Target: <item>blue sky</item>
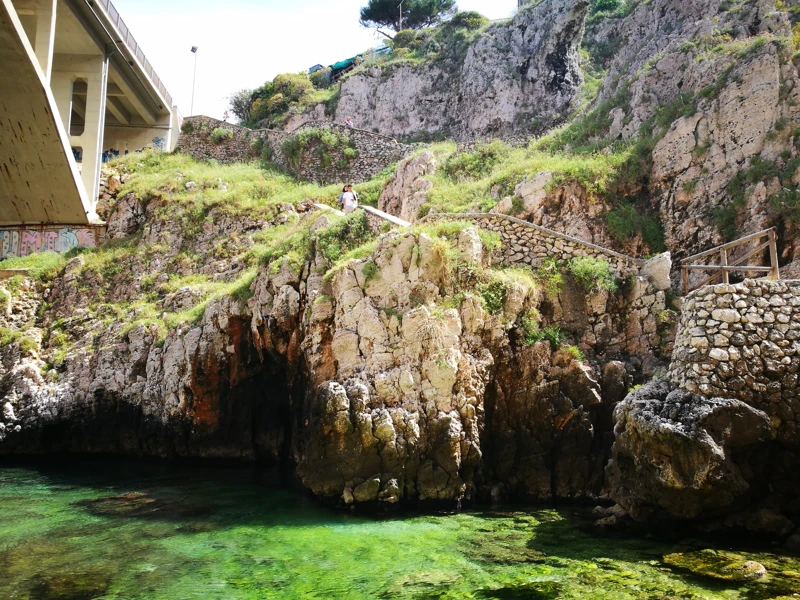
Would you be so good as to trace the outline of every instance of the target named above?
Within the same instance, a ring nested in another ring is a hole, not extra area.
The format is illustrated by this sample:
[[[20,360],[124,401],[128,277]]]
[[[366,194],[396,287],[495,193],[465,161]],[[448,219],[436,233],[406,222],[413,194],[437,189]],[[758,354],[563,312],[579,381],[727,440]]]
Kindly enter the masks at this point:
[[[298,72],[318,63],[329,64],[348,57],[380,43],[380,36],[359,26],[357,13],[366,0],[207,0],[112,0],[185,116],[191,114],[193,56],[189,49],[194,45],[199,47],[194,113],[220,118],[227,105],[226,97],[239,89],[257,87],[281,72]],[[518,0],[459,0],[459,9],[476,10],[493,19],[509,17],[516,7]]]

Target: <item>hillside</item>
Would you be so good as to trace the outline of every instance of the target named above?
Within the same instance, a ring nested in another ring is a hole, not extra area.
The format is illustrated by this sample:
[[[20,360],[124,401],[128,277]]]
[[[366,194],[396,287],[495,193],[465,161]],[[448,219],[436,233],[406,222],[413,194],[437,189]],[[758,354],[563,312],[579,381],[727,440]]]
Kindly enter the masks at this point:
[[[766,282],[715,286],[681,299],[675,259],[774,225],[785,275],[797,272],[800,107],[795,4],[781,1],[659,0],[623,3],[612,13],[596,11],[588,1],[544,0],[527,7],[508,23],[423,32],[400,53],[360,66],[342,82],[332,125],[315,110],[294,132],[231,127],[203,116],[187,120],[179,153],[130,155],[107,166],[122,186],[102,200],[109,240],[99,248],[3,261],[0,268],[27,270],[1,283],[0,454],[101,453],[131,456],[229,459],[273,466],[333,504],[455,506],[469,501],[614,499],[624,507],[604,517],[697,519],[709,527],[750,527],[749,514],[769,511],[758,532],[787,536],[797,518],[798,484],[787,476],[798,463],[796,287]],[[344,177],[355,179],[363,203],[410,222],[408,228],[371,210],[344,216],[333,209]],[[669,374],[678,374],[692,389],[677,389]],[[725,390],[729,398],[702,396],[702,390]],[[699,476],[682,476],[685,465],[698,465]],[[399,143],[416,139],[449,138],[433,143]],[[356,129],[340,125],[347,116],[357,121]],[[292,86],[301,76],[271,83]]]

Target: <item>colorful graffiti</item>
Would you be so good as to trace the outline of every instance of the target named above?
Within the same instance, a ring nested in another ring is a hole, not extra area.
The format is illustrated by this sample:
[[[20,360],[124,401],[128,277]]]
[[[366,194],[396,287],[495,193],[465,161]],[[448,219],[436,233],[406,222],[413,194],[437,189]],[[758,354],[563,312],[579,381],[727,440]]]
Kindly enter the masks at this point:
[[[62,227],[54,229],[43,228],[31,229],[0,229],[0,259],[15,257],[21,257],[40,252],[54,252],[63,253],[75,248],[88,248],[97,246],[102,240],[103,230],[99,228],[80,228]]]
[[[156,137],[152,139],[153,148],[157,151],[162,152],[166,151],[166,140],[160,137]]]

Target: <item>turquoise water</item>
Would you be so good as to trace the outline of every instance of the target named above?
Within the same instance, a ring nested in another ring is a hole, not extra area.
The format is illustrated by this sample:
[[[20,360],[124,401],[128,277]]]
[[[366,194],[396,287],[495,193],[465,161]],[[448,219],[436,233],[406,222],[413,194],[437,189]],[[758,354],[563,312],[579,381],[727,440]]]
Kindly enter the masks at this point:
[[[771,575],[766,581],[744,585],[719,582],[673,571],[660,560],[665,553],[711,547],[707,541],[667,541],[648,536],[612,537],[595,533],[582,513],[572,510],[513,509],[397,518],[362,518],[320,507],[306,496],[257,483],[250,471],[145,466],[128,463],[95,463],[53,468],[0,467],[0,599],[251,599],[466,598],[507,600],[564,598],[733,599],[774,598],[800,591],[800,560],[761,552],[746,555],[765,564]]]

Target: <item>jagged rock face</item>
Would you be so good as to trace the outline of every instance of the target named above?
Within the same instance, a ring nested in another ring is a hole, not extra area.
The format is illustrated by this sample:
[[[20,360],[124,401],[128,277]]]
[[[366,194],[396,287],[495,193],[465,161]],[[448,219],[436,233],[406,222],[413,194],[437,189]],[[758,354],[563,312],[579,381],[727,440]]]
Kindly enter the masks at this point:
[[[274,376],[282,371],[275,364],[261,362],[255,353],[241,305],[225,302],[210,307],[201,323],[191,329],[174,331],[162,343],[143,326],[122,335],[124,324],[113,325],[101,333],[104,324],[88,317],[76,317],[71,325],[77,327],[83,321],[86,336],[100,345],[94,353],[88,347],[67,359],[66,371],[55,380],[42,371],[43,361],[13,357],[6,366],[2,384],[8,402],[15,407],[15,418],[6,424],[6,435],[0,435],[4,451],[17,453],[82,452],[156,456],[196,456],[221,458],[285,460],[284,436],[286,424],[279,419],[289,404],[284,382]]]
[[[104,282],[77,256],[51,286],[42,325],[68,332],[75,344],[59,369],[47,372],[38,356],[23,357],[15,345],[3,349],[0,375],[3,403],[1,453],[96,452],[153,456],[197,456],[256,460],[297,468],[298,475],[317,495],[346,503],[420,501],[453,503],[478,497],[579,498],[597,496],[602,490],[602,467],[610,447],[610,413],[635,375],[657,367],[643,356],[626,364],[610,361],[598,339],[598,326],[627,331],[626,314],[650,297],[656,312],[664,309],[656,291],[637,279],[630,290],[600,297],[570,290],[546,301],[533,288],[511,287],[499,314],[489,314],[477,294],[466,292],[462,302],[448,305],[454,275],[444,267],[442,249],[427,234],[397,232],[383,237],[372,255],[341,268],[333,277],[323,277],[331,265],[319,255],[299,267],[284,258],[261,269],[252,285],[253,295],[246,303],[230,296],[209,303],[200,322],[179,327],[160,338],[155,326],[110,322],[87,310],[87,295],[101,288],[108,298],[131,299],[142,293],[135,281]],[[176,254],[187,242],[179,219],[159,217],[162,206],[157,198],[142,206],[129,197],[122,203],[116,228],[127,232],[131,214],[145,214],[141,241]],[[598,360],[584,362],[567,352],[552,351],[548,341],[525,347],[514,324],[538,306],[549,321],[570,328],[589,350],[595,346]],[[196,232],[193,249],[198,252],[224,232],[239,243],[242,229],[269,226],[220,216],[208,221],[208,231]],[[475,229],[465,229],[454,242],[463,264],[486,265],[489,258]],[[236,277],[236,267],[209,256],[186,272],[214,270],[219,278]],[[198,301],[186,287],[165,296],[164,305],[186,306]],[[150,257],[138,269],[160,268],[165,257]],[[307,213],[314,229],[323,226],[327,216]],[[280,212],[272,222],[284,222],[290,213]],[[639,328],[649,318],[633,318]]]
[[[701,90],[707,84],[702,81],[714,60],[704,60],[681,69],[680,62],[674,62],[674,55],[693,50],[686,48],[686,41],[703,39],[722,32],[729,33],[734,39],[744,39],[766,33],[787,34],[787,22],[784,15],[776,11],[774,0],[760,0],[741,4],[734,9],[726,2],[719,0],[656,0],[638,5],[626,18],[604,20],[587,34],[591,43],[613,48],[614,52],[599,98],[607,99],[634,74],[642,74],[632,85],[630,104],[637,122],[633,122],[629,130],[635,134],[639,127],[659,106],[667,103],[682,93]]]
[[[792,123],[800,114],[796,107],[800,88],[785,85],[786,81],[797,81],[797,71],[793,64],[783,65],[776,45],[769,44],[757,54],[742,61],[734,67],[729,83],[714,100],[701,102],[695,115],[678,120],[655,148],[653,178],[660,197],[660,210],[666,225],[667,243],[682,257],[725,241],[715,224],[714,212],[731,201],[730,183],[738,173],[746,171],[755,157],[785,165],[797,154],[786,131],[783,136],[774,129],[782,119]],[[773,174],[764,180],[744,185],[747,202],[738,212],[733,223],[737,235],[744,236],[776,225],[768,197],[781,191],[781,183]],[[795,257],[792,251],[784,255],[789,261]]]
[[[659,108],[683,101],[683,107],[697,105],[694,113],[677,119],[655,147],[650,184],[653,211],[658,211],[665,228],[667,246],[678,260],[734,238],[777,225],[782,231],[783,264],[790,263],[800,257],[796,249],[798,234],[774,215],[769,198],[791,183],[793,173],[770,174],[755,181],[743,181],[744,205],[729,209],[733,200],[729,184],[758,158],[774,164],[779,173],[797,157],[792,133],[798,120],[798,71],[781,39],[791,35],[791,25],[786,13],[777,9],[774,0],[766,0],[732,5],[716,0],[659,0],[638,6],[627,18],[603,21],[586,35],[590,45],[615,49],[598,101],[615,100],[616,106],[611,112],[609,138],[631,140],[639,135],[642,125],[659,113]],[[726,227],[720,226],[720,209],[733,210]],[[705,277],[700,273],[693,273],[690,284]]]
[[[372,278],[364,276],[365,261],[357,262],[335,275],[331,297],[312,304],[310,319],[320,343],[305,344],[308,362],[324,373],[335,372],[336,382],[312,376],[318,387],[310,389],[303,431],[304,448],[298,470],[305,484],[320,496],[362,502],[379,500],[392,503],[402,499],[457,501],[474,491],[474,475],[481,462],[480,428],[483,423],[483,398],[494,357],[477,339],[487,317],[474,299],[463,304],[460,310],[433,309],[441,300],[446,285],[441,260],[428,236],[403,235],[384,238],[372,259],[378,270]],[[478,236],[475,231],[464,236],[463,251],[468,252]]]
[[[541,128],[541,123],[558,121],[578,94],[582,80],[579,62],[579,48],[583,33],[583,25],[589,4],[588,0],[546,0],[537,6],[521,11],[510,24],[495,26],[471,46],[462,64],[448,67],[403,65],[381,69],[377,68],[348,78],[342,85],[341,98],[336,111],[336,121],[341,122],[350,116],[359,127],[398,137],[409,137],[425,132],[429,134],[448,133],[459,140],[533,132]]]
[[[417,220],[420,208],[428,201],[427,192],[434,186],[427,178],[436,171],[437,165],[433,153],[426,151],[418,156],[405,159],[399,163],[395,173],[382,191],[378,203],[378,209],[398,217],[408,222],[413,222]]]
[[[770,418],[764,413],[740,401],[716,398],[708,399],[677,388],[669,382],[662,380],[647,385],[633,393],[615,409],[615,439],[612,459],[607,468],[610,495],[636,518],[646,518],[656,509],[662,509],[676,517],[695,518],[702,514],[730,513],[743,509],[747,493],[764,494],[757,486],[764,471],[758,465],[767,458],[764,446],[771,438]],[[760,446],[760,454],[750,451]]]
[[[489,315],[475,296],[468,296],[458,309],[443,309],[449,289],[431,239],[425,235],[397,234],[384,238],[370,259],[355,262],[336,276],[329,294],[312,303],[306,339],[302,344],[310,374],[298,471],[306,485],[319,495],[348,502],[416,500],[453,502],[483,496],[541,499],[593,497],[601,493],[604,465],[610,445],[610,413],[632,378],[622,363],[582,363],[566,352],[553,352],[548,341],[521,348],[507,325],[543,301],[520,291],[507,297],[502,315]],[[548,301],[560,324],[566,309],[576,320],[569,328],[585,331],[599,350],[602,345],[590,331],[589,321],[609,303],[608,295],[590,302],[583,293],[583,303],[575,299],[567,309],[561,295]],[[460,234],[459,251],[473,263],[486,262],[479,237],[469,228]],[[644,284],[639,293],[631,289],[628,301],[655,292]],[[364,275],[367,262],[376,266],[373,276]],[[610,319],[606,325],[613,330],[623,324]]]

